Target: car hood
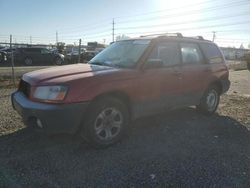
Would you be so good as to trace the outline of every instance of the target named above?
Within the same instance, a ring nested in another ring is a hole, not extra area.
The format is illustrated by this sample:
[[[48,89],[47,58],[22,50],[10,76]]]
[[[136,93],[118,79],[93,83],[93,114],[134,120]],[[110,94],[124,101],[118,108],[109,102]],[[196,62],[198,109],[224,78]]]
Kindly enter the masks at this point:
[[[47,82],[53,80],[60,80],[60,82],[66,82],[71,80],[69,79],[78,79],[91,76],[98,74],[102,72],[106,72],[110,70],[114,70],[115,68],[104,66],[93,65],[87,64],[75,64],[73,65],[67,65],[49,68],[39,70],[24,74],[23,76],[23,80],[24,80],[32,85],[36,85],[42,82]]]

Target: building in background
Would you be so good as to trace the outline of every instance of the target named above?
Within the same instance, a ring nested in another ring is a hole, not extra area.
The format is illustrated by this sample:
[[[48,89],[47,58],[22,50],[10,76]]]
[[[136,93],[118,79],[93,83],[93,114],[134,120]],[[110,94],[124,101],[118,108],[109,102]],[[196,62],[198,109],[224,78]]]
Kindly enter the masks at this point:
[[[224,55],[227,60],[244,60],[246,56],[246,55],[249,51],[249,49],[238,48],[226,47],[220,47],[220,48]]]

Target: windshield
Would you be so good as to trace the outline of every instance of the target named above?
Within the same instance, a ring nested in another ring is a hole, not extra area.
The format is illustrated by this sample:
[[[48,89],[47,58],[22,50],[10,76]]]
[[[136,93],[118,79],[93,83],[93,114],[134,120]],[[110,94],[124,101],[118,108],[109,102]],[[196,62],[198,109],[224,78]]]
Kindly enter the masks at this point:
[[[115,66],[127,68],[134,67],[137,62],[147,47],[150,41],[151,40],[127,40],[125,41],[119,41],[114,43],[94,57],[89,63],[89,64],[93,64],[109,66]]]

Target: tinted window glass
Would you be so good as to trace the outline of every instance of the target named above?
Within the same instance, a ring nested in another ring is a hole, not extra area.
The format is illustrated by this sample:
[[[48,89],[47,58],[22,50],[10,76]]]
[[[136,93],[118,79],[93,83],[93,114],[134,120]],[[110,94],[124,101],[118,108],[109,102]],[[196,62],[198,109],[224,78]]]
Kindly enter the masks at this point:
[[[157,59],[162,60],[163,64],[167,66],[177,64],[181,63],[180,62],[179,51],[177,43],[171,42],[164,42],[166,43],[161,43],[156,46],[153,51],[149,57],[149,59]]]
[[[220,52],[218,48],[215,44],[205,43],[201,44],[200,43],[201,48],[204,53],[205,57],[208,59],[210,63],[221,63],[223,62],[223,58],[221,53]]]
[[[23,50],[30,53],[40,53],[41,51],[41,49],[39,48],[27,48]]]
[[[47,54],[51,52],[49,50],[44,48],[45,49],[41,49],[41,53],[43,54]]]
[[[189,43],[181,43],[181,50],[182,56],[182,60],[184,64],[202,63],[203,61],[201,53],[197,44]]]

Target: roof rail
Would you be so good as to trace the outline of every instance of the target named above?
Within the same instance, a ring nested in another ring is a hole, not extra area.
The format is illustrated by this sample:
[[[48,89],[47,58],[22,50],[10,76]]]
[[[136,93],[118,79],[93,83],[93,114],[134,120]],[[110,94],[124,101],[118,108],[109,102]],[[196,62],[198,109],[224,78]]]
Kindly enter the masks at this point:
[[[162,37],[182,37],[184,36],[180,33],[159,33],[161,34],[157,34],[143,35],[139,37],[142,37],[157,36]]]
[[[188,37],[186,38],[191,38],[201,40],[206,40],[201,36],[190,36],[192,37]]]

